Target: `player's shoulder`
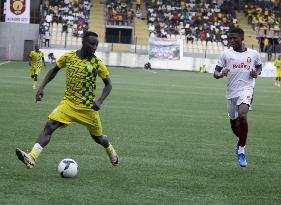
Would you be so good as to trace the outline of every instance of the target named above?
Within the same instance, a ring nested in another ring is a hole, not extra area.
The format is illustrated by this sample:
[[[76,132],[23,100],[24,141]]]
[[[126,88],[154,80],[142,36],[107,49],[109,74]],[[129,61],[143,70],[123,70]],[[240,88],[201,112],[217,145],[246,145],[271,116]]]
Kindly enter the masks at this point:
[[[91,60],[92,63],[99,64],[103,64],[103,62],[100,58],[95,55],[94,55]]]
[[[95,61],[102,62],[102,60],[97,56],[95,54],[93,58],[97,60]]]
[[[222,55],[226,55],[224,56],[230,55],[234,55],[234,51],[235,52],[232,48],[230,48],[223,50],[224,51],[220,54]]]
[[[62,56],[65,57],[69,57],[67,58],[73,57],[77,57],[76,52],[76,50],[71,50],[73,51],[69,51],[63,54]]]
[[[258,51],[250,48],[247,48],[247,52],[251,53],[258,54]]]

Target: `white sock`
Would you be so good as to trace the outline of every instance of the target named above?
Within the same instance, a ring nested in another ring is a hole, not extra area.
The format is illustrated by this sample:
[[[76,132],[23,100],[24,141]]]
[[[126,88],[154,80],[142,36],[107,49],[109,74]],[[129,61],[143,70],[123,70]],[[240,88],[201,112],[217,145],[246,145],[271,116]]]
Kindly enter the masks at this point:
[[[242,154],[245,154],[245,145],[244,147],[240,146],[239,145],[238,154],[244,153]]]
[[[38,143],[34,144],[33,148],[39,150],[37,151],[42,152],[44,148]]]
[[[34,145],[30,153],[32,157],[36,160],[39,156],[41,152],[42,152],[44,148],[38,143],[34,144]]]

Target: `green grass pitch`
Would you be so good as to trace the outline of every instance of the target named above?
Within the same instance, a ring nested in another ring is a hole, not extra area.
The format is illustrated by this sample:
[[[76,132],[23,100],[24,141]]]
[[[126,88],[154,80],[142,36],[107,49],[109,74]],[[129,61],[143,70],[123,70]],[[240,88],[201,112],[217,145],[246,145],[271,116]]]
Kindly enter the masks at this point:
[[[100,113],[105,131],[120,156],[120,167],[112,167],[103,149],[92,141],[86,129],[81,125],[73,124],[66,128],[57,130],[54,134],[50,143],[41,155],[35,168],[29,171],[16,157],[14,150],[18,147],[29,151],[47,120],[47,116],[58,103],[64,94],[64,71],[60,72],[54,80],[46,87],[44,102],[35,103],[35,92],[32,88],[28,64],[21,62],[12,62],[7,64],[0,63],[0,123],[1,127],[0,146],[1,161],[0,166],[0,204],[22,205],[27,204],[37,205],[58,204],[167,204],[226,205],[230,204],[265,205],[281,204],[281,110],[281,88],[274,86],[274,78],[261,78],[257,79],[253,111],[248,114],[249,132],[247,150],[248,168],[240,168],[234,153],[236,140],[231,131],[226,111],[225,93],[226,79],[216,80],[209,74],[189,72],[156,70],[149,72],[139,69],[109,68],[113,86],[112,93],[105,102]],[[73,158],[78,162],[80,171],[74,179],[62,179],[57,172],[57,164],[64,158]],[[43,70],[38,80],[42,80],[50,66]],[[98,80],[98,93],[101,92],[102,82]]]

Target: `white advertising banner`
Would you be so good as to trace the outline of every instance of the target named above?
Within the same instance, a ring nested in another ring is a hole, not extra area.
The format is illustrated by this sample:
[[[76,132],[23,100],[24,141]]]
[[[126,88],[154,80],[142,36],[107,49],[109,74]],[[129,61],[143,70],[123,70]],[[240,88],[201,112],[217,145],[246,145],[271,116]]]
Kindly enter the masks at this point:
[[[158,38],[154,38],[154,37],[149,39],[149,49],[148,53],[149,55],[149,59],[154,60],[152,59],[159,60],[181,60],[183,55],[183,43],[182,39],[174,39]]]
[[[5,6],[6,4],[6,8],[5,13],[6,13],[5,22],[24,23],[30,24],[30,0],[7,0]]]

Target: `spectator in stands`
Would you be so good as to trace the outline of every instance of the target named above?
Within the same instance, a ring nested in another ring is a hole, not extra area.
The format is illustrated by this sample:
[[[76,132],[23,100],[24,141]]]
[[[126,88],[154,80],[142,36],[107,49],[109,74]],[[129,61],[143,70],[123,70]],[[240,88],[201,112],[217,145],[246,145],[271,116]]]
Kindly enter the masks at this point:
[[[194,38],[192,34],[190,33],[189,32],[186,36],[186,43],[188,43],[188,41],[191,41],[192,45],[194,41]]]
[[[271,43],[269,41],[269,46],[268,44],[267,49],[268,61],[271,61],[272,57],[273,47]]]
[[[266,37],[264,37],[263,40],[263,47],[262,52],[267,52],[268,46],[270,43],[269,39]]]
[[[65,31],[66,35],[68,32],[68,26],[66,20],[63,24],[62,29],[62,35]]]
[[[45,47],[48,47],[49,49],[50,39],[50,35],[51,35],[48,29],[46,32],[45,30],[44,39]]]
[[[48,13],[46,17],[45,16],[46,21],[46,23],[47,21],[49,28],[53,20],[53,15],[49,13]]]
[[[136,11],[137,11],[141,9],[141,0],[136,0]]]

